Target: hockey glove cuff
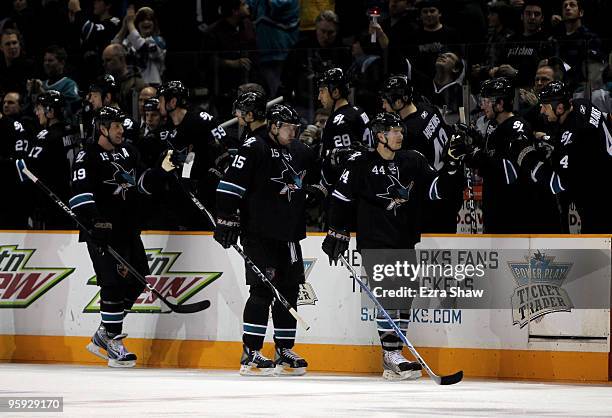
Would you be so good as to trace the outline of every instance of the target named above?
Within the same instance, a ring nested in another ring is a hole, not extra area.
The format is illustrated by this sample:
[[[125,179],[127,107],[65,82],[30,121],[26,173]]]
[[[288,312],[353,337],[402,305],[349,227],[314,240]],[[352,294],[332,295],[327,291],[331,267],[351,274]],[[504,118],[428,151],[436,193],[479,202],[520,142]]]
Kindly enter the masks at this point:
[[[110,243],[112,235],[112,224],[110,221],[98,218],[94,219],[90,233],[91,238],[94,243],[100,247],[104,248]]]
[[[332,261],[337,261],[340,255],[347,251],[349,246],[350,236],[348,232],[342,231],[337,231],[333,229],[330,229],[327,234],[326,238],[324,240],[322,245],[322,249],[324,253],[328,255],[330,264],[331,265]]]
[[[306,206],[310,208],[315,206],[325,199],[328,194],[328,190],[323,185],[319,184],[309,185],[311,184],[307,184],[303,186],[303,187],[307,194],[306,199]]]
[[[225,249],[237,244],[240,231],[240,218],[238,214],[226,217],[219,217],[217,220],[217,224],[215,229],[213,238]]]

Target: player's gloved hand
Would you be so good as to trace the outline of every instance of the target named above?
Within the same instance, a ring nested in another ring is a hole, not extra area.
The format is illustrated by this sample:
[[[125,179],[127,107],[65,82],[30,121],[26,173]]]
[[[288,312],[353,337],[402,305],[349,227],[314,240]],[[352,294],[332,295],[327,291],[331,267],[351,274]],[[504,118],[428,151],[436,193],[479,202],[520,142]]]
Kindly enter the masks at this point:
[[[546,135],[535,141],[535,146],[538,151],[548,160],[551,156],[555,148],[553,144],[553,140],[550,136]]]
[[[187,158],[187,154],[183,152],[179,152],[172,150],[166,150],[162,155],[163,157],[161,165],[162,169],[167,172],[170,172],[180,167],[185,163]]]
[[[306,197],[306,207],[313,207],[317,205],[326,198],[328,194],[328,190],[323,185],[319,184],[304,184],[303,187],[307,194]]]
[[[223,178],[226,170],[232,160],[232,157],[228,151],[224,151],[220,156],[215,159],[214,163],[214,167],[209,168],[209,173],[213,174],[219,179]]]
[[[329,229],[326,237],[323,242],[322,246],[322,250],[328,255],[330,264],[331,265],[332,261],[337,261],[340,255],[347,251],[349,246],[350,236],[348,232],[342,231],[337,231],[333,229]]]
[[[218,217],[216,226],[213,237],[222,247],[226,249],[237,243],[240,232],[240,218],[238,214],[225,217]]]
[[[96,218],[93,222],[90,232],[91,240],[97,245],[102,248],[106,247],[110,243],[112,235],[112,224],[110,221],[100,218]]]
[[[465,141],[468,144],[474,147],[482,148],[484,143],[484,139],[481,133],[477,129],[472,126],[467,125],[463,123],[458,123],[454,125],[454,129],[456,134],[462,135],[466,138]]]

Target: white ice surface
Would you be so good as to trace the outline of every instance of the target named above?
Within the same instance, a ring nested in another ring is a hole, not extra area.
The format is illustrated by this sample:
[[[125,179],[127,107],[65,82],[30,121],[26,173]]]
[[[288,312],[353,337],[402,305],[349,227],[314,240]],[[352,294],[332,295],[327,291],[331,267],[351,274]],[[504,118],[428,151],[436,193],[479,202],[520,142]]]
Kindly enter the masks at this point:
[[[0,364],[0,396],[64,396],[64,412],[55,414],[33,413],[22,414],[0,413],[0,418],[11,416],[36,417],[48,416],[71,417],[116,417],[253,416],[341,416],[462,417],[612,417],[612,386],[587,384],[556,384],[523,382],[467,380],[453,386],[438,386],[426,378],[410,382],[387,382],[376,376],[348,376],[311,374],[301,377],[241,377],[234,371],[219,371],[184,369],[111,369],[103,367],[50,365]]]

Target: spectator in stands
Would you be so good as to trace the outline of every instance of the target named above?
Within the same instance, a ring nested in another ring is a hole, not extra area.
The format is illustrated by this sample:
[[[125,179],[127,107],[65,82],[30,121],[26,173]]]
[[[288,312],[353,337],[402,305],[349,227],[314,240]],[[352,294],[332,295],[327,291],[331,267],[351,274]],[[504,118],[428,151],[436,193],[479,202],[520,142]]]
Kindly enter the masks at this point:
[[[230,117],[232,110],[232,104],[236,96],[237,86],[255,80],[257,62],[255,29],[250,19],[250,11],[246,0],[227,0],[220,5],[221,18],[206,29],[203,45],[205,53],[214,52],[208,61],[210,72],[209,80],[217,115]]]
[[[4,30],[0,36],[0,48],[2,52],[2,58],[0,58],[0,92],[16,91],[23,95],[26,93],[26,80],[30,79],[33,73],[33,65],[31,61],[25,57],[22,51],[21,40],[21,36],[18,30],[9,28]]]
[[[512,8],[502,1],[495,1],[489,5],[487,18],[489,33],[487,40],[487,45],[484,62],[486,66],[491,67],[501,64],[506,42],[515,35],[510,26],[512,15]]]
[[[156,97],[157,93],[157,88],[153,86],[145,86],[140,90],[138,100],[138,114],[140,122],[139,125],[141,129],[145,123],[145,115],[144,104],[146,100]]]
[[[553,51],[553,37],[543,29],[543,24],[545,20],[544,12],[544,8],[542,0],[526,0],[521,15],[522,25],[522,31],[511,37],[507,42],[504,57],[502,62],[510,65],[518,71],[518,75],[516,79],[517,86],[523,87],[531,85],[534,74],[541,59],[552,55]]]
[[[376,33],[376,40],[382,50],[390,50],[387,56],[390,61],[389,66],[392,72],[400,72],[404,70],[402,58],[407,55],[406,47],[412,42],[412,36],[417,29],[418,11],[415,7],[415,0],[389,0],[388,4],[389,14],[378,23],[370,22],[369,33]]]
[[[574,89],[581,83],[585,82],[587,78],[587,74],[586,61],[589,54],[594,55],[601,54],[601,39],[581,23],[584,16],[584,9],[582,4],[582,0],[564,0],[562,4],[562,16],[563,22],[555,36],[558,43],[558,56],[571,67],[568,73],[568,79],[565,81]]]
[[[53,45],[46,48],[44,55],[43,62],[44,73],[48,77],[43,81],[36,79],[28,81],[27,88],[30,96],[36,96],[44,91],[55,90],[60,92],[65,103],[66,117],[70,118],[79,108],[81,100],[78,87],[75,81],[65,75],[65,67],[67,58],[67,54],[65,49],[57,45]]]
[[[27,0],[12,0],[13,6],[11,11],[7,18],[0,22],[0,26],[4,29],[10,28],[19,30],[22,36],[24,45],[27,47],[27,52],[33,56],[39,52],[39,46],[42,41],[40,36],[39,19],[38,15],[32,6]]]
[[[463,95],[463,88],[462,84],[465,77],[465,66],[463,60],[456,54],[452,52],[442,52],[435,61],[435,75],[429,91],[425,91],[425,96],[429,98],[433,104],[439,109],[447,124],[453,124],[459,121],[459,107],[464,106]],[[476,101],[470,94],[470,109],[475,109],[477,105]]]
[[[119,44],[110,44],[104,50],[102,56],[105,71],[113,76],[119,89],[119,107],[125,112],[131,115],[134,114],[137,109],[134,108],[136,104],[138,94],[145,84],[138,69],[127,65],[126,58],[127,54],[125,48]]]
[[[81,68],[82,79],[78,80],[79,84],[86,85],[90,83],[96,76],[99,72],[101,65],[100,57],[105,47],[110,44],[112,40],[120,29],[121,20],[111,14],[112,5],[112,0],[93,0],[93,5],[92,16],[86,16],[81,8],[80,0],[68,0],[68,13],[71,29],[73,33],[72,40],[71,51],[79,51],[80,59],[79,67]]]
[[[115,37],[112,42],[122,44],[128,52],[128,55],[142,74],[142,78],[145,83],[153,85],[160,85],[165,69],[166,44],[164,40],[160,35],[158,24],[153,10],[149,7],[141,7],[136,13],[133,7],[129,7],[123,21],[121,28]]]
[[[260,63],[262,76],[265,82],[268,93],[273,95],[278,89],[283,68],[289,49],[293,47],[298,40],[299,32],[299,0],[247,0],[248,4],[256,26],[256,32],[257,46],[260,51]]]
[[[282,83],[277,95],[281,95],[293,103],[300,114],[308,120],[313,119],[316,102],[317,76],[330,68],[338,67],[346,69],[351,65],[351,54],[349,49],[343,46],[338,36],[339,30],[339,23],[338,16],[332,10],[323,10],[315,20],[316,31],[296,44],[289,54],[281,79]]]
[[[411,79],[422,79],[431,81],[431,77],[435,71],[435,63],[440,53],[444,50],[449,50],[453,44],[453,50],[457,51],[461,49],[461,45],[456,45],[459,39],[456,31],[442,23],[442,12],[440,0],[422,0],[417,5],[420,11],[421,27],[415,32],[410,53],[406,58],[410,65],[400,72],[408,74]]]

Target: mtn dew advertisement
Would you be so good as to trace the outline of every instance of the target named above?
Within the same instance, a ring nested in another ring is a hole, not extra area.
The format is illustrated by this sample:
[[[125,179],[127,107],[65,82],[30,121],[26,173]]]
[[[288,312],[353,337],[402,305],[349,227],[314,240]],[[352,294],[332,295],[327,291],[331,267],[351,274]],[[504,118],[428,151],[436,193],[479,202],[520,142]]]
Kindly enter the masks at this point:
[[[424,236],[415,253],[394,253],[386,251],[373,257],[354,251],[354,238],[347,259],[367,280],[373,293],[385,299],[389,310],[403,310],[411,341],[417,347],[582,351],[609,352],[611,262],[609,237],[569,237],[565,238]],[[209,300],[210,308],[191,314],[174,313],[148,289],[144,290],[125,319],[125,330],[131,338],[241,342],[243,306],[249,296],[244,261],[236,251],[224,249],[214,241],[211,233],[143,233],[142,238],[150,271],[146,279],[149,285],[171,302],[179,305]],[[100,289],[85,243],[79,243],[77,232],[0,232],[0,335],[65,336],[90,337],[100,322]],[[374,306],[341,263],[330,263],[320,248],[324,235],[312,234],[301,242],[306,282],[301,286],[296,309],[310,326],[309,332],[298,328],[297,343],[374,346],[379,345]],[[268,326],[269,338],[273,327]]]

